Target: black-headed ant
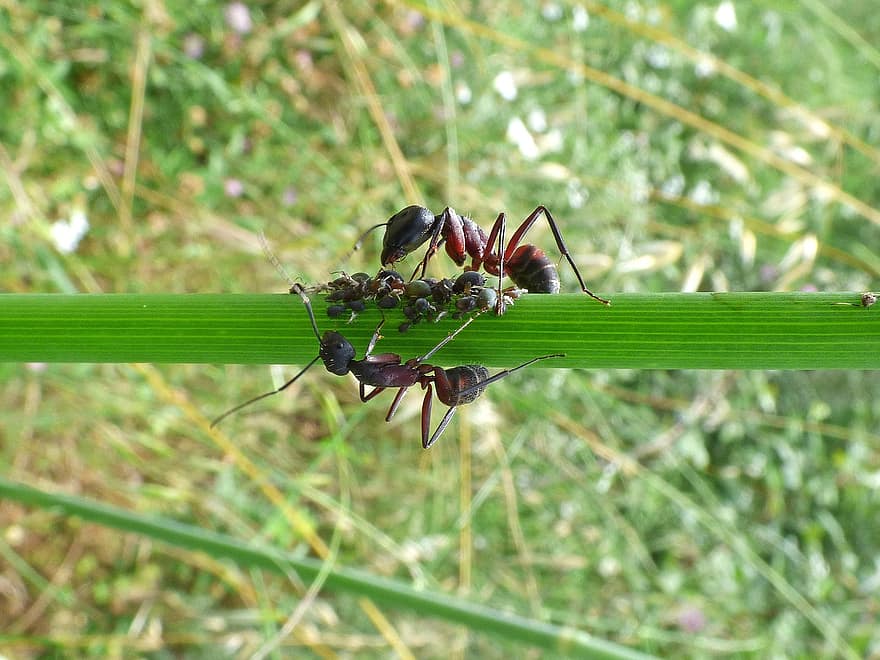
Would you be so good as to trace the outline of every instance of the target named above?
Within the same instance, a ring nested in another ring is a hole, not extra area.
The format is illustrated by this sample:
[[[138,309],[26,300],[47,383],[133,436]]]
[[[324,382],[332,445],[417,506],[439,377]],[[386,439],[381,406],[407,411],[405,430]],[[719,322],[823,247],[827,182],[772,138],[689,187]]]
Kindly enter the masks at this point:
[[[215,426],[228,416],[255,402],[281,392],[294,383],[320,359],[326,368],[330,373],[341,376],[350,373],[359,381],[360,401],[367,402],[388,388],[397,388],[398,392],[392,402],[385,419],[389,422],[396,412],[407,389],[417,384],[426,390],[422,405],[421,422],[422,447],[427,449],[436,441],[448,425],[458,406],[472,402],[478,398],[488,385],[540,360],[565,356],[562,354],[551,354],[534,358],[514,368],[504,370],[490,377],[487,369],[480,365],[466,365],[445,369],[424,362],[449,342],[475,319],[476,315],[469,318],[424,355],[402,363],[400,356],[393,353],[372,355],[385,319],[378,325],[369,343],[363,359],[355,360],[355,349],[343,335],[335,331],[319,332],[310,300],[301,285],[293,284],[289,292],[299,294],[304,304],[315,335],[319,343],[319,354],[295,376],[276,389],[262,394],[232,408],[214,420],[210,426]],[[450,407],[435,431],[430,434],[430,421],[435,387],[438,400]],[[366,392],[366,386],[374,387],[371,391]]]
[[[543,250],[532,244],[521,244],[523,237],[542,215],[547,219],[559,250],[569,263],[577,278],[583,292],[604,305],[611,305],[610,301],[596,295],[587,288],[566,246],[558,226],[547,208],[541,204],[519,226],[505,248],[504,237],[506,213],[499,213],[488,235],[470,218],[458,215],[452,208],[446,207],[441,214],[435,215],[425,207],[411,205],[393,215],[387,222],[375,225],[361,236],[356,248],[367,234],[379,227],[386,226],[381,257],[382,266],[389,266],[402,259],[430,239],[428,248],[412,277],[421,270],[422,278],[428,262],[444,243],[449,257],[459,266],[464,266],[467,258],[471,257],[471,263],[465,270],[479,270],[482,265],[488,273],[499,276],[497,313],[504,313],[504,304],[501,295],[500,281],[505,271],[519,287],[534,293],[559,293],[560,283],[556,266]]]

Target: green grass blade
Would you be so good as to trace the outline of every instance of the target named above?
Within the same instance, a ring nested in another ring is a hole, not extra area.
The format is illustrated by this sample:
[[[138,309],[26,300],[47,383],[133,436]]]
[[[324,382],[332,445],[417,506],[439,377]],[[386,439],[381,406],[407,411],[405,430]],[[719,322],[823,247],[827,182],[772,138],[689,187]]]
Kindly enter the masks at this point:
[[[612,308],[602,307],[582,295],[525,296],[502,318],[485,313],[431,360],[440,365],[479,363],[491,367],[508,367],[545,353],[565,353],[567,358],[540,362],[537,367],[617,368],[872,369],[880,368],[880,308],[861,308],[859,293],[666,293],[662,294],[614,294]],[[30,295],[0,294],[0,361],[303,364],[316,355],[318,346],[299,297],[285,295]],[[403,319],[399,310],[392,310],[377,352],[394,351],[406,359],[422,354],[460,324],[448,318],[437,324],[422,324],[401,335],[395,328]],[[367,311],[350,324],[326,317],[326,305],[317,295],[312,297],[320,329],[340,328],[361,354],[381,316],[375,308]]]
[[[327,575],[325,584],[327,588],[371,598],[391,605],[464,625],[477,632],[491,633],[507,639],[530,644],[572,656],[616,659],[649,657],[630,649],[592,636],[582,631],[531,620],[440,593],[415,590],[401,583],[372,575],[363,571],[334,568]],[[203,552],[215,558],[230,559],[243,568],[257,568],[282,574],[291,569],[298,571],[304,579],[314,580],[324,566],[321,561],[297,556],[270,548],[245,544],[237,539],[166,519],[142,515],[76,496],[48,493],[0,477],[0,498],[57,511],[125,532],[137,533],[187,550]]]

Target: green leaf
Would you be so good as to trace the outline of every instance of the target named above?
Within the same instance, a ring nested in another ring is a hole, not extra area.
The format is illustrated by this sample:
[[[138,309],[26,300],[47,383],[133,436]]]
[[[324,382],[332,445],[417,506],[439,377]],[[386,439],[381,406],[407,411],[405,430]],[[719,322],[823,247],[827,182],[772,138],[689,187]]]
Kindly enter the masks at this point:
[[[861,307],[857,293],[664,293],[660,294],[614,294],[612,307],[604,307],[582,295],[526,295],[501,318],[485,312],[430,360],[437,365],[480,364],[490,367],[509,367],[546,353],[565,353],[567,357],[540,362],[535,367],[705,369],[880,369],[880,308]],[[0,294],[0,361],[304,364],[316,356],[318,345],[300,298],[291,295],[29,295]],[[399,310],[391,310],[375,352],[397,352],[405,360],[423,354],[463,322],[445,318],[438,323],[421,323],[402,335],[396,328],[404,319]],[[312,296],[319,330],[337,329],[353,342],[360,357],[381,317],[374,307],[352,321],[327,318],[325,302]]]

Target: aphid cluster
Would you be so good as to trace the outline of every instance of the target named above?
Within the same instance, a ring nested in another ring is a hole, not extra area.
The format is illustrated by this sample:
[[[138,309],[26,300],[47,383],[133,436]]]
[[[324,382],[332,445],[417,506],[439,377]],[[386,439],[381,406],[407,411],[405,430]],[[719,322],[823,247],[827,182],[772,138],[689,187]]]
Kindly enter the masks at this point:
[[[423,320],[437,322],[448,315],[454,319],[461,319],[465,313],[494,309],[498,298],[496,290],[486,285],[486,279],[481,273],[467,270],[455,279],[447,278],[440,279],[432,278],[414,279],[408,282],[396,271],[383,269],[374,277],[362,272],[349,275],[344,273],[335,279],[311,290],[326,294],[326,299],[330,304],[327,309],[328,317],[337,318],[348,312],[351,320],[365,309],[368,301],[375,301],[375,305],[382,310],[390,310],[400,307],[406,320],[398,326],[399,331],[405,332]],[[525,292],[521,289],[511,288],[502,292],[506,305],[510,305]]]
[[[546,217],[559,249],[572,268],[584,293],[607,306],[610,302],[587,289],[552,216],[544,206],[539,206],[518,226],[509,243],[505,243],[506,215],[500,212],[488,235],[468,217],[460,216],[449,207],[436,216],[422,206],[408,206],[385,222],[370,228],[362,238],[378,227],[386,227],[381,256],[382,269],[374,277],[366,273],[342,274],[332,281],[309,290],[327,295],[329,317],[337,318],[348,312],[350,323],[372,300],[383,313],[361,360],[356,359],[356,350],[347,338],[335,330],[320,333],[305,286],[293,283],[264,241],[263,246],[273,264],[291,283],[290,293],[300,296],[319,346],[318,354],[307,366],[282,386],[240,404],[214,420],[213,425],[250,404],[283,391],[321,359],[328,372],[342,376],[350,373],[358,380],[361,401],[366,402],[388,389],[398,389],[386,415],[386,422],[394,416],[406,391],[417,384],[425,391],[421,416],[422,448],[429,448],[447,427],[458,406],[475,401],[490,384],[536,362],[565,356],[561,354],[542,355],[490,376],[485,366],[473,364],[444,369],[426,362],[484,312],[491,309],[499,316],[524,292],[559,293],[560,285],[556,266],[539,247],[521,242],[524,236],[540,217]],[[400,307],[405,320],[397,327],[402,333],[422,321],[438,321],[448,315],[456,319],[473,314],[424,355],[404,361],[395,353],[372,354],[385,322],[384,313]],[[466,271],[455,278],[434,279],[425,277],[426,265],[443,244],[449,257]],[[427,241],[429,246],[409,281],[390,267]],[[437,398],[449,408],[432,434],[430,422],[435,390]],[[480,268],[497,277],[497,286],[488,286]],[[501,281],[508,274],[516,286],[504,289]],[[465,267],[468,256],[472,263]]]

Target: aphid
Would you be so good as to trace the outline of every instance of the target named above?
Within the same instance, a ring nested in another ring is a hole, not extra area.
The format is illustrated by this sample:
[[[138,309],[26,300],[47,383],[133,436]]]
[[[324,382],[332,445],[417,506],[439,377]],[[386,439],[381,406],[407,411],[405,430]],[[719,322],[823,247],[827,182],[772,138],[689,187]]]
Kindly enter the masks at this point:
[[[845,302],[835,302],[830,304],[836,306],[847,306],[868,308],[877,303],[878,298],[877,294],[870,292],[865,292],[861,294],[859,303]]]
[[[497,313],[503,313],[504,307],[500,281],[505,271],[519,287],[537,293],[559,293],[560,284],[556,266],[544,252],[535,245],[522,243],[523,237],[542,215],[547,219],[559,250],[569,263],[577,278],[583,292],[604,305],[611,305],[610,301],[596,295],[587,288],[568,250],[558,226],[547,208],[541,204],[517,228],[508,244],[503,243],[507,216],[503,212],[498,215],[488,235],[470,218],[458,215],[452,208],[446,207],[442,213],[436,216],[427,208],[415,205],[404,208],[386,222],[376,225],[363,234],[357,245],[372,230],[382,226],[386,226],[381,257],[382,266],[393,265],[429,240],[428,248],[413,276],[420,271],[423,277],[428,263],[444,242],[449,257],[459,266],[464,266],[469,256],[472,263],[466,269],[477,271],[482,266],[488,273],[499,276]]]
[[[329,305],[326,310],[328,317],[333,318],[337,318],[342,315],[345,311],[345,306],[341,305]]]
[[[425,363],[430,357],[448,343],[474,320],[476,316],[469,318],[424,355],[402,363],[400,356],[393,353],[372,355],[385,319],[380,322],[373,334],[362,360],[355,359],[355,349],[343,335],[334,331],[319,332],[310,301],[301,285],[293,284],[290,291],[301,296],[319,345],[319,354],[306,367],[277,389],[264,393],[232,408],[215,419],[210,426],[215,426],[228,416],[258,401],[283,391],[295,382],[319,360],[323,361],[325,367],[330,373],[341,376],[351,373],[359,382],[359,394],[362,402],[367,402],[386,389],[397,387],[398,391],[384,419],[389,422],[397,410],[406,391],[416,384],[426,391],[422,404],[421,425],[422,446],[426,449],[436,441],[448,425],[458,406],[471,402],[478,398],[488,385],[540,360],[565,356],[561,354],[551,354],[534,358],[514,368],[489,376],[487,369],[480,365],[465,365],[446,369]],[[435,387],[438,400],[450,407],[434,432],[430,434],[430,423]],[[366,386],[374,388],[367,393]]]
[[[377,301],[377,306],[381,309],[391,309],[397,307],[399,303],[399,298],[389,294],[384,296]]]
[[[418,279],[420,280],[414,280],[406,284],[404,290],[405,294],[409,297],[416,298],[430,296],[432,291],[431,283],[429,281]]]
[[[482,274],[476,271],[465,271],[456,279],[452,289],[456,293],[466,293],[473,287],[482,287],[485,283],[485,279]]]

